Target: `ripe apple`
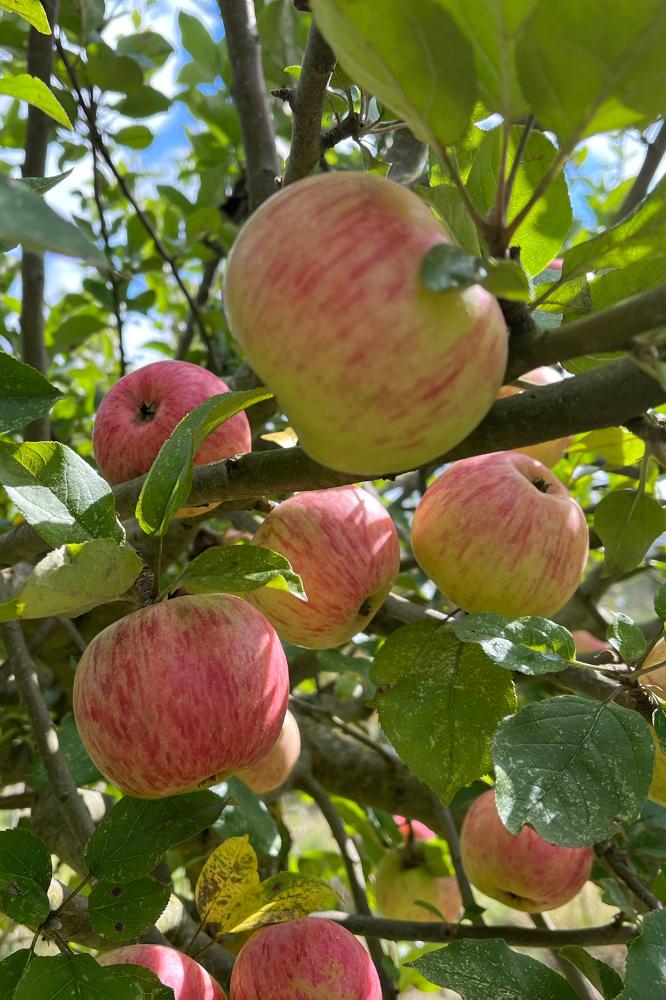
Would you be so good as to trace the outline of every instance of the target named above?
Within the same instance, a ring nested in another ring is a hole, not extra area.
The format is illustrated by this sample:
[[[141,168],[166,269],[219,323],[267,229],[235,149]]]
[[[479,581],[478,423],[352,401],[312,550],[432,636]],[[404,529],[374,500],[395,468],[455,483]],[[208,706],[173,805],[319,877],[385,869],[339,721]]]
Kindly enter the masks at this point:
[[[400,551],[397,533],[390,516],[382,504],[365,490],[353,485],[332,489],[298,494],[283,502],[268,515],[254,537],[255,544],[272,549],[285,556],[302,579],[308,600],[304,601],[284,590],[262,588],[247,594],[247,599],[262,611],[275,628],[283,641],[309,648],[327,648],[342,644],[364,628],[373,617],[388,594],[399,571]]]
[[[410,828],[412,837],[418,840],[428,841],[436,838],[437,834],[420,821],[397,815],[393,815],[393,820],[399,828],[406,841],[410,838]]]
[[[291,712],[287,711],[281,732],[276,743],[261,760],[249,767],[238,771],[236,775],[257,795],[265,794],[279,788],[288,779],[300,756],[301,742],[300,733],[297,721]]]
[[[148,472],[163,445],[183,417],[210,397],[230,391],[227,384],[211,372],[191,363],[180,361],[162,361],[148,365],[122,377],[105,396],[96,415],[93,433],[93,450],[101,474],[112,486]],[[250,427],[245,413],[241,412],[227,420],[209,436],[196,453],[195,464],[199,465],[215,462],[251,450],[252,444]],[[191,508],[180,508],[179,517],[198,513],[218,505],[212,504]]]
[[[421,260],[432,247],[450,243],[450,238],[425,203],[406,188],[381,176],[349,171],[321,174],[290,185],[266,201],[248,220],[235,241],[226,268],[224,290],[226,314],[233,333],[252,366],[276,394],[305,451],[317,461],[336,470],[367,475],[403,471],[430,461],[464,439],[489,411],[504,375],[507,355],[507,329],[497,300],[479,285],[437,294],[428,290],[420,278]]]
[[[565,454],[572,441],[571,435],[557,439],[515,449],[517,452],[528,455],[549,467],[555,466]],[[561,377],[556,370],[551,367],[542,366],[521,376],[521,381],[529,382],[537,386],[546,385],[561,381]],[[498,398],[502,398],[523,392],[525,390],[517,386],[507,385],[499,389]]]
[[[478,797],[466,813],[461,832],[461,849],[463,865],[470,880],[481,892],[513,908],[526,912],[537,912],[553,909],[565,904],[579,892],[589,877],[594,857],[593,848],[569,848],[550,844],[529,827],[524,827],[518,835],[511,834],[503,824],[497,811],[495,800],[495,791],[491,789]]]
[[[378,976],[368,953],[356,938],[341,926],[324,919],[307,917],[265,927],[256,932],[242,948],[234,965],[231,980],[231,995],[234,1000],[339,1000],[381,1000],[382,994]]]
[[[411,846],[399,848],[386,852],[378,864],[375,874],[375,887],[377,907],[382,916],[393,919],[437,922],[440,918],[416,901],[420,900],[429,903],[439,911],[447,922],[454,922],[459,918],[462,902],[456,878],[452,876],[435,876],[428,870],[423,853],[418,848],[418,842],[412,842]]]
[[[609,643],[600,639],[587,630],[575,630],[571,633],[575,643],[576,654],[582,654],[593,653],[601,651],[607,651],[611,649]]]
[[[243,767],[257,763],[277,740],[284,720],[289,692],[288,665],[277,635],[265,618],[245,601],[229,595],[186,596],[148,606],[113,623],[97,635],[84,652],[75,675],[73,698],[74,713],[83,744],[101,772],[125,793],[142,798],[156,798],[207,787]]]
[[[664,665],[647,674],[639,677],[639,683],[647,689],[651,691],[661,700],[666,700],[666,642],[662,637],[650,651],[642,667],[646,668],[660,663],[664,660]],[[655,750],[655,770],[648,795],[649,799],[661,805],[666,807],[666,754],[662,752],[656,734],[651,729]]]
[[[227,1000],[225,993],[219,985],[204,968],[191,958],[173,948],[159,945],[139,944],[125,946],[98,957],[99,964],[103,966],[122,964],[130,964],[143,966],[153,971],[164,985],[173,989],[175,1000]]]
[[[454,463],[428,488],[416,510],[412,527],[412,549],[421,567],[452,602],[470,612],[484,610],[512,618],[531,615],[548,617],[561,609],[574,593],[582,578],[588,553],[588,531],[584,514],[565,487],[549,469],[528,456],[513,452],[500,452],[471,458]]]

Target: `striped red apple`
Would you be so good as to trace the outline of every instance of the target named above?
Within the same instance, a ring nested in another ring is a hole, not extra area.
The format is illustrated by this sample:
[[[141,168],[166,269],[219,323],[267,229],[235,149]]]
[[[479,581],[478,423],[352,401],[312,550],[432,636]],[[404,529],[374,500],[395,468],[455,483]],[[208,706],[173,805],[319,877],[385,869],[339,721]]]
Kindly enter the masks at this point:
[[[142,798],[156,798],[207,787],[243,767],[257,763],[277,741],[284,720],[289,692],[288,665],[277,635],[266,619],[245,601],[229,595],[185,596],[146,607],[113,623],[96,636],[84,652],[75,675],[73,702],[75,718],[84,746],[101,772],[125,793]]]
[[[143,966],[154,972],[163,984],[174,990],[174,1000],[226,1000],[226,995],[220,986],[204,968],[191,958],[176,949],[161,945],[137,944],[118,948],[99,957],[98,962],[103,966],[131,964]]]
[[[338,470],[362,474],[389,473],[414,468],[447,451],[469,434],[490,409],[504,376],[507,353],[507,329],[497,301],[479,285],[438,294],[427,289],[420,278],[421,260],[432,247],[450,242],[449,236],[423,201],[407,189],[383,177],[359,172],[334,172],[311,177],[284,188],[252,214],[233,245],[225,273],[224,296],[227,317],[233,333],[253,368],[276,394],[305,451],[318,462]]]
[[[563,458],[572,440],[571,436],[564,437],[515,449],[519,453],[525,454],[541,462],[548,467],[552,467]],[[552,367],[542,366],[526,373],[521,376],[521,382],[540,386],[552,384],[562,380],[562,376]],[[525,392],[524,388],[512,385],[506,385],[499,389],[498,398],[504,398],[508,396]]]
[[[240,778],[255,794],[262,795],[277,789],[285,783],[291,774],[300,756],[301,744],[300,732],[297,721],[291,712],[287,711],[281,732],[277,741],[267,754],[254,764],[237,772],[236,777]]]

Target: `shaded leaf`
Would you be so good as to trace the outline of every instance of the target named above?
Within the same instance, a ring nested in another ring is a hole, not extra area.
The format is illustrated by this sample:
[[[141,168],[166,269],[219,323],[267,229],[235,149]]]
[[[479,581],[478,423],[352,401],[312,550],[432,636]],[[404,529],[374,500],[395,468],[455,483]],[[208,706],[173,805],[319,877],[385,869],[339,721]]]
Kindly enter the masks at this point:
[[[42,841],[25,829],[13,829],[0,832],[0,908],[16,922],[35,927],[45,919],[50,909],[47,893],[51,880],[52,870],[50,854]]]
[[[156,800],[140,800],[125,796],[113,807],[86,843],[84,853],[88,869],[96,878],[111,881],[131,880],[149,874],[159,862],[167,850],[214,823],[223,808],[223,800],[211,791],[200,791]]]
[[[25,948],[16,951],[0,962],[0,996],[7,997],[12,997],[14,989],[20,980],[29,961],[31,960],[32,954],[29,949]]]
[[[583,847],[614,836],[618,821],[633,822],[639,815],[652,779],[655,757],[651,733],[646,721],[636,712],[611,703],[601,704],[577,695],[563,695],[528,705],[514,716],[501,723],[490,745],[496,772],[497,807],[503,822],[515,835],[527,823],[551,843],[572,847]]]
[[[273,393],[263,387],[243,391],[223,393],[210,398],[186,415],[179,423],[169,438],[162,447],[143,485],[136,510],[136,515],[142,529],[148,534],[163,535],[177,511],[187,499],[191,489],[194,458],[199,447],[214,430],[231,417],[255,403],[272,397]]]
[[[639,565],[651,545],[666,528],[666,520],[663,509],[656,499],[634,490],[623,490],[607,493],[597,505],[594,517],[594,528],[604,544],[605,553],[604,576],[621,575]]]
[[[48,412],[62,393],[48,382],[41,373],[30,365],[21,362],[6,353],[0,352],[0,433],[21,429],[27,424]]]
[[[477,642],[492,661],[508,670],[514,670],[531,675],[561,671],[575,658],[575,645],[570,632],[562,626],[541,617],[527,617],[509,621],[501,616],[487,612],[478,612],[466,616],[453,624],[453,630],[461,642]]]
[[[371,670],[371,678],[377,686],[377,704],[382,727],[406,764],[448,804],[459,789],[488,772],[491,766],[489,751],[490,737],[503,717],[516,709],[516,697],[510,674],[496,668],[479,646],[460,642],[450,630],[436,622],[422,622],[401,627],[391,635],[379,650]]]
[[[632,665],[642,658],[647,649],[647,642],[641,629],[627,616],[621,613],[617,613],[607,630],[607,638],[609,642],[619,653],[625,663]]]
[[[111,488],[89,465],[72,450],[57,442],[38,442],[19,445],[0,444],[0,485],[4,486],[11,500],[42,538],[53,547],[100,538],[112,538],[119,542],[124,540],[124,531],[115,514],[115,501]]]
[[[100,881],[93,888],[88,898],[88,909],[91,925],[96,932],[113,941],[122,941],[142,935],[155,923],[168,904],[171,892],[170,885],[164,885],[149,877],[145,877],[127,882]]]
[[[33,958],[15,990],[13,1000],[85,1000],[174,1000],[173,990],[163,986],[150,970],[134,966],[114,967],[102,967],[88,954],[63,954],[58,956]]]
[[[268,549],[248,544],[225,547],[211,547],[192,560],[170,587],[171,591],[183,587],[195,594],[214,593],[230,593],[239,594],[262,587],[287,590],[293,593],[304,593],[300,577],[291,568],[289,561],[283,556]]]
[[[220,818],[215,825],[216,832],[225,839],[229,837],[247,834],[254,849],[260,857],[276,857],[281,845],[281,837],[275,821],[264,801],[252,792],[240,779],[232,777],[216,788],[225,798],[225,804]]]
[[[578,945],[569,945],[559,949],[557,953],[575,965],[601,994],[604,1000],[613,1000],[621,991],[623,986],[622,979],[615,970],[600,960],[595,958]]]
[[[499,260],[489,257],[473,257],[457,247],[446,244],[437,244],[428,251],[422,260],[420,273],[423,284],[432,292],[439,293],[465,288],[478,283],[482,285],[494,294],[510,299],[529,301],[531,297],[531,291],[527,277],[518,263],[506,260]]]
[[[641,936],[630,943],[628,949],[623,1000],[639,1000],[666,995],[666,910],[650,912],[644,917]]]

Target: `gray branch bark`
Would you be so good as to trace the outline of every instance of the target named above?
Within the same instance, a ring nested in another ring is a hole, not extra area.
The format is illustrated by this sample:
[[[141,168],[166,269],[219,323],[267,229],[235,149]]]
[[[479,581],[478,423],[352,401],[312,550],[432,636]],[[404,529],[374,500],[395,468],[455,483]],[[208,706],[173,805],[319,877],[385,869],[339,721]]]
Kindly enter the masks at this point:
[[[292,98],[293,118],[291,149],[285,172],[284,183],[288,184],[308,175],[315,166],[323,154],[321,127],[323,104],[327,86],[335,65],[335,56],[312,20],[305,51],[301,75]]]

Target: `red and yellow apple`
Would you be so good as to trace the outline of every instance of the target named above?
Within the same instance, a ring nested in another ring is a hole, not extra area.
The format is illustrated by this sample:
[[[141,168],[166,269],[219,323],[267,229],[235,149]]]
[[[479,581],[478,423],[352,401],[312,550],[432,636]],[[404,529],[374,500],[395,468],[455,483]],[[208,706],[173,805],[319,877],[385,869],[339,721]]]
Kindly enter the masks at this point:
[[[584,512],[553,473],[534,459],[515,452],[500,452],[471,458],[454,463],[428,488],[416,510],[412,527],[412,549],[420,566],[450,600],[467,611],[489,611],[511,618],[531,615],[548,617],[561,609],[573,595],[582,578],[588,554],[588,532]]]
[[[98,957],[99,964],[106,966],[131,964],[143,966],[153,971],[164,985],[174,990],[174,1000],[226,1000],[226,995],[219,985],[202,966],[188,956],[173,948],[159,945],[139,944],[125,946]]]
[[[298,494],[283,502],[268,515],[254,537],[254,544],[271,549],[285,556],[302,579],[307,599],[302,600],[287,591],[264,587],[247,594],[247,600],[259,608],[273,625],[283,641],[309,648],[329,648],[346,642],[369,623],[388,594],[399,571],[400,549],[396,529],[385,507],[365,490],[353,485],[332,489]]]
[[[236,777],[240,778],[255,794],[262,795],[279,788],[288,779],[300,756],[301,744],[300,732],[297,721],[291,712],[287,711],[281,732],[275,745],[255,764],[237,772]]]
[[[666,700],[666,642],[662,637],[649,652],[642,666],[644,668],[655,666],[654,670],[639,677],[639,683],[648,690],[652,691],[661,701]],[[651,729],[655,750],[655,768],[648,796],[649,799],[661,805],[666,807],[666,754],[662,751],[656,735]],[[663,663],[662,667],[657,665]]]
[[[143,367],[122,377],[104,397],[96,415],[93,433],[93,448],[98,467],[103,477],[113,486],[148,472],[162,447],[183,417],[210,397],[229,392],[227,384],[210,371],[193,364],[181,361],[161,361]],[[210,435],[199,448],[194,459],[196,465],[211,463],[250,451],[252,446],[250,427],[245,413],[241,412],[227,420]],[[182,516],[198,513],[215,504],[194,508],[181,508],[178,513]]]
[[[234,965],[231,980],[231,997],[235,1000],[340,1000],[381,1000],[382,994],[378,976],[368,953],[358,940],[344,928],[329,920],[307,917],[262,928],[251,937],[241,950]]]
[[[423,852],[418,850],[418,842],[413,842],[410,846],[394,849],[385,853],[377,866],[375,874],[375,888],[377,907],[382,916],[393,919],[437,922],[440,918],[417,901],[424,901],[435,907],[447,922],[455,922],[460,916],[462,903],[457,881],[454,876],[433,875],[428,869]]]
[[[539,461],[549,467],[555,466],[565,454],[572,441],[571,436],[557,439],[515,449],[519,453],[525,454]],[[533,370],[521,376],[521,381],[532,383],[536,386],[541,386],[555,383],[561,381],[562,377],[554,368],[544,366]],[[498,398],[502,398],[524,392],[524,388],[512,385],[506,385],[499,389]]]
[[[421,260],[430,249],[451,240],[426,204],[408,189],[381,176],[347,171],[321,174],[288,186],[265,202],[248,220],[235,242],[227,264],[224,287],[225,311],[233,333],[254,369],[276,394],[305,451],[315,460],[334,469],[365,475],[398,472],[427,463],[465,438],[489,411],[506,370],[507,329],[497,300],[479,285],[437,294],[427,289],[420,277]]]
[[[503,824],[496,808],[495,791],[491,789],[478,797],[467,812],[461,831],[461,850],[463,866],[470,881],[483,893],[513,908],[526,912],[546,911],[563,905],[578,893],[589,878],[594,858],[593,848],[569,848],[551,844],[529,827],[524,827],[518,835],[511,834]]]
[[[397,815],[393,815],[393,820],[399,828],[406,841],[412,838],[427,841],[437,838],[437,834],[420,821]]]
[[[84,746],[102,774],[127,794],[142,798],[157,798],[206,787],[263,758],[279,737],[287,708],[289,681],[287,662],[276,632],[262,615],[241,598],[225,595],[183,597],[149,606],[112,623],[92,640],[82,657],[75,675],[73,702],[75,718]]]
[[[574,641],[577,654],[585,654],[611,650],[611,648],[608,642],[600,639],[587,630],[573,630],[572,635]]]

